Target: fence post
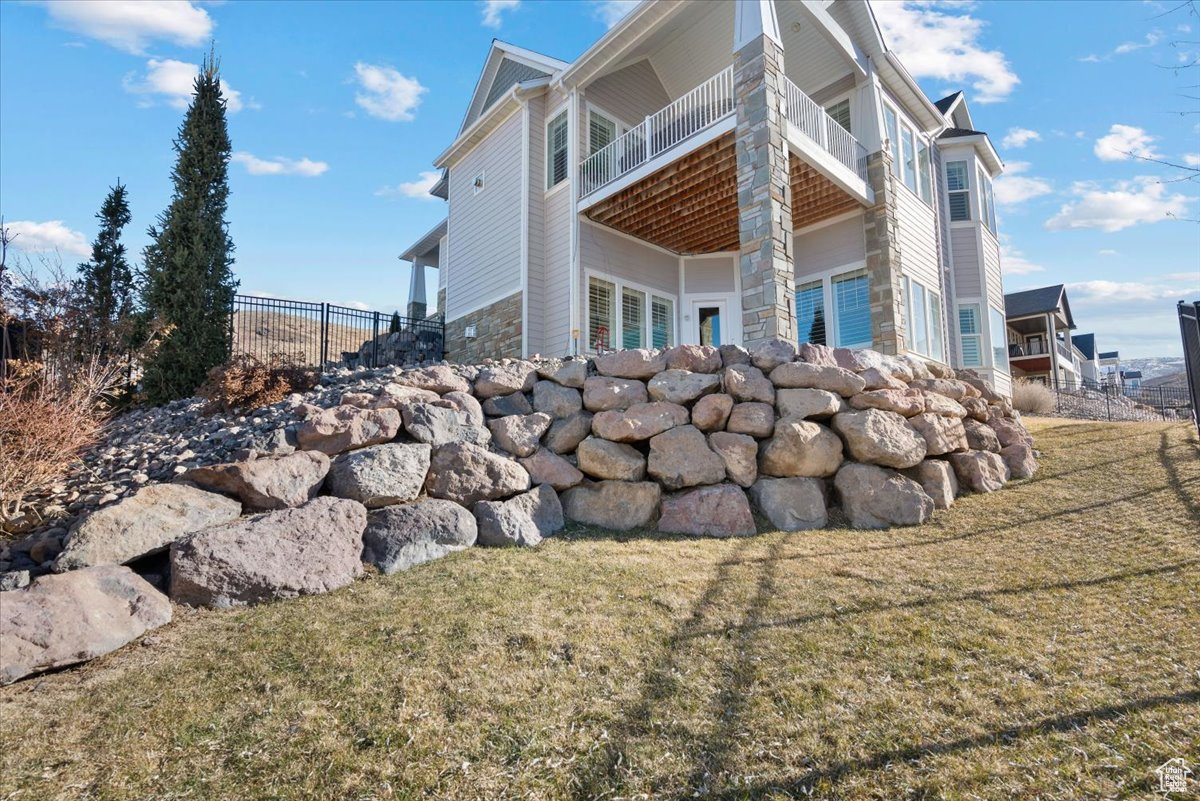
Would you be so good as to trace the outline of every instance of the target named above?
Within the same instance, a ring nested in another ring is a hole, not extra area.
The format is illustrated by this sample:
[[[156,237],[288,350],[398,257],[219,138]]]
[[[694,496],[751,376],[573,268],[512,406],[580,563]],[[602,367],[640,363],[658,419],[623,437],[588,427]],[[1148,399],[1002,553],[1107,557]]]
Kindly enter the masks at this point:
[[[320,342],[319,355],[320,361],[319,368],[322,373],[328,361],[328,302],[323,302],[321,307],[320,328]]]
[[[1112,421],[1111,400],[1111,396],[1109,390],[1110,389],[1107,385],[1105,388],[1106,408],[1106,412],[1107,420],[1111,422]]]
[[[380,316],[378,311],[373,313],[372,359],[372,368],[378,368],[378,350],[379,322]]]

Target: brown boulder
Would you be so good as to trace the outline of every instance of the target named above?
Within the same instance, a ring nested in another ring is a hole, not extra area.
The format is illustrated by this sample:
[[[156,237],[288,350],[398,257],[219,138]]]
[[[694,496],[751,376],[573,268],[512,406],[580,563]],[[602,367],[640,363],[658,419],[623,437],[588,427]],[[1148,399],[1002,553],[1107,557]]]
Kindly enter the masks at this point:
[[[581,441],[590,435],[593,416],[590,412],[579,412],[569,417],[560,419],[553,422],[543,438],[544,447],[558,454],[563,454],[573,452]]]
[[[969,449],[983,451],[1000,452],[1001,446],[995,431],[991,426],[970,418],[965,418],[963,423]]]
[[[654,482],[601,481],[597,482],[586,482],[563,492],[561,500],[566,518],[578,522],[612,530],[624,531],[650,525],[658,514],[662,488]]]
[[[649,380],[647,387],[650,398],[655,401],[664,401],[682,405],[688,404],[703,396],[716,392],[720,389],[720,379],[716,374],[702,373],[695,373],[683,370],[666,370]]]
[[[593,361],[596,371],[602,375],[620,378],[646,380],[667,369],[667,360],[664,352],[645,349],[628,349],[615,351],[596,356]]]
[[[926,456],[936,456],[955,451],[965,451],[969,449],[965,430],[962,421],[958,418],[942,416],[930,413],[924,413],[908,419],[909,424],[913,426],[926,442]]]
[[[710,434],[708,439],[709,447],[724,461],[726,478],[743,487],[750,487],[757,480],[757,461],[758,445],[753,437],[742,434],[721,431]]]
[[[861,411],[840,413],[832,418],[832,427],[844,438],[851,458],[859,462],[897,468],[913,467],[926,457],[927,444],[923,438],[902,415],[873,408]]]
[[[759,368],[748,365],[738,365],[725,368],[723,374],[725,391],[737,401],[746,402],[760,402],[773,404],[775,399],[775,387],[763,374]]]
[[[393,408],[361,409],[351,406],[340,406],[329,409],[324,409],[300,423],[297,429],[297,440],[301,449],[319,451],[331,456],[353,449],[388,442],[395,438],[401,426],[401,414]]]
[[[646,440],[674,427],[687,424],[689,417],[687,409],[675,404],[663,402],[651,402],[632,405],[624,411],[607,411],[596,414],[592,421],[592,432],[602,438],[617,442],[632,442]]]
[[[919,525],[929,520],[934,510],[934,503],[918,483],[894,471],[868,464],[846,463],[834,478],[834,485],[839,495],[842,509],[849,519],[852,527],[858,529],[880,529],[892,526]]]
[[[958,482],[954,471],[949,462],[938,459],[927,459],[915,467],[904,470],[903,474],[920,484],[922,488],[933,501],[936,509],[945,509],[950,507],[958,493]]]
[[[674,346],[665,352],[666,363],[667,369],[677,369],[700,373],[716,373],[722,366],[722,360],[720,350],[714,346],[690,345]]]
[[[736,536],[750,536],[757,533],[749,503],[743,490],[731,484],[717,484],[666,496],[662,499],[662,510],[657,528],[660,532],[724,538]]]
[[[540,448],[533,455],[519,460],[519,462],[529,474],[533,485],[547,484],[560,491],[580,483],[584,478],[583,474],[579,469],[564,458],[546,448]]]
[[[730,432],[749,435],[758,438],[770,437],[773,432],[776,418],[775,411],[771,404],[758,402],[745,402],[734,405],[725,428]]]
[[[647,464],[649,474],[660,482],[668,491],[705,484],[712,484],[724,481],[726,472],[724,460],[710,449],[703,433],[691,425],[682,425],[650,438],[650,450]]]
[[[767,476],[784,477],[804,476],[811,477],[827,477],[836,473],[843,460],[843,448],[841,440],[826,427],[811,421],[783,418],[775,424],[773,438],[762,443],[759,455],[759,473]]]
[[[246,511],[265,511],[301,505],[317,495],[330,468],[330,458],[320,451],[302,451],[274,458],[257,458],[249,461],[212,465],[188,470],[180,479],[207,490],[238,496]]]
[[[723,429],[729,417],[734,404],[732,397],[726,394],[713,394],[700,398],[691,409],[691,423],[703,431],[713,431]]]
[[[827,418],[845,409],[845,401],[835,393],[820,389],[781,389],[777,391],[776,402],[780,417],[815,418]]]
[[[468,443],[453,443],[434,449],[426,484],[427,493],[433,497],[451,500],[466,506],[471,506],[478,501],[504,498],[529,489],[531,484],[529,474],[520,464]]]
[[[826,491],[823,479],[806,477],[772,478],[763,477],[758,479],[750,489],[750,496],[756,508],[780,531],[810,530],[823,528],[827,523]]]
[[[926,407],[925,398],[919,390],[878,389],[860,393],[849,398],[848,405],[855,410],[878,409],[884,411],[894,412],[906,417],[911,417],[924,412]]]
[[[532,390],[538,376],[536,369],[530,362],[519,361],[510,364],[485,367],[479,371],[474,383],[474,393],[477,398],[484,399]]]
[[[406,370],[393,379],[397,385],[411,387],[442,395],[451,392],[468,392],[472,389],[470,382],[456,373],[449,365],[435,365],[426,367]]]
[[[602,376],[596,376],[585,379],[583,395],[583,406],[591,412],[597,412],[626,409],[635,404],[647,402],[649,398],[646,386],[642,381]]]
[[[579,444],[576,454],[579,470],[594,478],[609,480],[640,481],[646,476],[646,458],[633,446],[622,443],[613,442],[595,437],[588,437]]]
[[[964,453],[953,453],[948,456],[958,478],[960,485],[975,492],[985,493],[1000,490],[1009,479],[1009,470],[1001,454],[984,451],[972,451]]]
[[[1032,477],[1037,469],[1037,462],[1031,447],[1026,442],[1016,442],[1001,449],[1000,453],[1012,479],[1023,479]]]
[[[771,371],[770,379],[776,388],[803,388],[820,389],[835,393],[844,397],[849,397],[864,391],[865,381],[855,373],[840,367],[821,366],[802,362],[793,362],[780,365]]]
[[[515,415],[493,419],[487,422],[496,446],[518,457],[528,456],[538,449],[541,437],[549,428],[554,419],[543,411],[527,415]]]

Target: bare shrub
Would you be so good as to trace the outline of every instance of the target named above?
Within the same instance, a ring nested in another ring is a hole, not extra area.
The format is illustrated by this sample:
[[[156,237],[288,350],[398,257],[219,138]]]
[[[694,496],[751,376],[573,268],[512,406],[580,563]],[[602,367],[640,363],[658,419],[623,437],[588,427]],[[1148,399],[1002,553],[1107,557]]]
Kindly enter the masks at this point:
[[[1043,383],[1024,379],[1015,379],[1012,390],[1012,402],[1015,409],[1025,414],[1038,415],[1051,415],[1056,409],[1056,397],[1054,391]]]
[[[210,370],[206,380],[197,393],[209,401],[209,409],[228,412],[253,409],[279,402],[292,393],[306,391],[316,386],[318,371],[297,364],[285,354],[270,354],[265,362],[249,355],[236,356],[228,363]]]

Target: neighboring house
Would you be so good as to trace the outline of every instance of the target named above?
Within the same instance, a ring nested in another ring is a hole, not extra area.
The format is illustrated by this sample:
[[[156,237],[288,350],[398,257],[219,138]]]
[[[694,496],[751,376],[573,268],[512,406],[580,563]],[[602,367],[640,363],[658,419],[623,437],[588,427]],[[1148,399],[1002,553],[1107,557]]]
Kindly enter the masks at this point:
[[[1096,346],[1094,333],[1071,335],[1071,341],[1079,358],[1079,370],[1081,380],[1085,386],[1096,388],[1101,382],[1101,367],[1099,355]]]
[[[715,0],[644,2],[570,64],[499,41],[493,42],[455,141],[434,161],[445,173],[434,193],[448,200],[448,220],[405,254],[405,260],[439,267],[438,309],[445,314],[448,358],[463,361],[505,356],[578,354],[626,347],[660,347],[683,343],[751,345],[768,338],[878,349],[976,369],[1007,393],[1009,385],[999,253],[991,182],[1003,167],[986,135],[975,130],[961,92],[934,104],[886,47],[869,5],[857,0]]]
[[[1102,383],[1109,386],[1120,387],[1122,384],[1122,372],[1120,368],[1120,359],[1118,350],[1109,352],[1099,352],[1099,358],[1101,381]]]
[[[1070,332],[1076,328],[1064,285],[1059,284],[1004,295],[1008,336],[1009,361],[1013,377],[1041,381],[1055,387],[1074,388],[1081,384],[1081,364],[1084,354],[1072,342]]]
[[[1126,395],[1136,395],[1140,393],[1142,382],[1142,372],[1138,370],[1129,370],[1122,373],[1122,377],[1123,389]]]

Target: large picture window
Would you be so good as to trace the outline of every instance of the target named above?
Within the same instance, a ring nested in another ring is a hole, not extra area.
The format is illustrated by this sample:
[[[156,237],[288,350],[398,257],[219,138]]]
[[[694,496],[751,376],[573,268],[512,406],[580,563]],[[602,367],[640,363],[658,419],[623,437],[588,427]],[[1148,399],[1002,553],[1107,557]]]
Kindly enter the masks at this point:
[[[958,307],[960,341],[961,345],[963,366],[968,367],[974,367],[983,366],[981,338],[980,309],[978,304],[963,304]]]
[[[835,317],[836,347],[865,348],[872,346],[872,339],[868,275],[864,272],[857,272],[847,275],[832,278],[832,292]]]
[[[1006,319],[1004,313],[989,306],[989,319],[990,335],[993,357],[993,368],[1009,373]]]
[[[587,349],[593,353],[617,348],[670,347],[675,344],[675,299],[670,296],[653,292],[647,288],[628,285],[624,281],[588,276]]]
[[[946,164],[946,185],[951,222],[971,220],[969,193],[969,173],[966,161],[953,161]]]
[[[552,119],[547,125],[546,147],[547,159],[547,189],[552,188],[568,178],[568,157],[569,129],[567,112],[563,111]]]
[[[917,281],[906,277],[904,281],[905,289],[909,348],[919,354],[940,361],[944,361],[943,333],[943,319],[940,295]]]
[[[824,283],[820,280],[801,285],[796,292],[797,327],[799,344],[809,343],[821,345],[826,345],[825,296]]]

